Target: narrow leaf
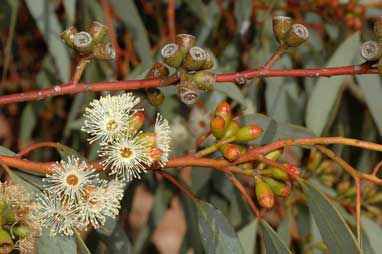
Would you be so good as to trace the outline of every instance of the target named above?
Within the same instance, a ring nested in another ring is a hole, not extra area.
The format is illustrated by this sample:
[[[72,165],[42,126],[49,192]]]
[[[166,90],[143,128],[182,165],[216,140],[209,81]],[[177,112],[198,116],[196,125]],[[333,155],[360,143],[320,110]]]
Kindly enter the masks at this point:
[[[287,254],[291,254],[290,250],[287,247],[279,237],[275,231],[273,229],[266,221],[262,220],[260,224],[264,237],[266,249],[267,253]]]
[[[256,238],[258,227],[258,221],[259,220],[255,219],[238,232],[238,236],[242,246],[243,246],[245,254],[253,254],[255,250],[256,244]]]

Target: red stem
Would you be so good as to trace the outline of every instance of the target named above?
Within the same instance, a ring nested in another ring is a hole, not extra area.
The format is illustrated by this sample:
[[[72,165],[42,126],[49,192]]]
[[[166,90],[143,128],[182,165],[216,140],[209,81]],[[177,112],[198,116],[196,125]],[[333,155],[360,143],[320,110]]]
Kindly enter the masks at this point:
[[[175,41],[176,32],[175,23],[175,0],[168,0],[167,14],[167,18],[169,33],[169,38],[171,41]]]

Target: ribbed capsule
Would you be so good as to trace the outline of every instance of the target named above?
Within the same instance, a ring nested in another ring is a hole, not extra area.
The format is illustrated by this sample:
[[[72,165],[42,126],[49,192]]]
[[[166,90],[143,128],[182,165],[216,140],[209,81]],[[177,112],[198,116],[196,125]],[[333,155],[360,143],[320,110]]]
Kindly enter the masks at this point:
[[[215,61],[213,55],[212,57],[212,53],[207,50],[205,50],[206,55],[206,59],[202,67],[200,68],[203,69],[210,69],[214,67],[215,65]]]
[[[149,103],[153,106],[158,106],[162,104],[165,98],[165,96],[163,92],[160,89],[156,88],[149,88],[145,90],[146,98]]]

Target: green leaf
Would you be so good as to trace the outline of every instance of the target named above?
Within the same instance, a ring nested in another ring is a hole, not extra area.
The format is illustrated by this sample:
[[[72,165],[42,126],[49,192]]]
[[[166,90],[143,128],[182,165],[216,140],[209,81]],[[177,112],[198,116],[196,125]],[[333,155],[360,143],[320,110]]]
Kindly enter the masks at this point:
[[[223,93],[229,97],[243,105],[245,105],[245,99],[241,91],[237,85],[233,83],[220,83],[214,87],[214,90]]]
[[[322,135],[325,129],[329,127],[334,118],[335,112],[342,94],[344,76],[336,76],[329,78],[323,77],[319,78],[309,98],[305,115],[306,125],[310,129],[318,136]],[[334,67],[350,65],[352,62],[354,55],[358,51],[360,44],[360,33],[355,33],[342,43],[333,55],[327,64],[327,67]]]
[[[77,232],[75,232],[75,236],[77,241],[77,245],[79,250],[79,254],[91,254],[90,250],[88,248],[85,243],[82,239],[80,234]]]
[[[245,254],[253,254],[255,250],[256,246],[256,238],[258,226],[258,221],[259,220],[255,219],[247,225],[238,232],[238,237],[242,246],[243,246]]]
[[[21,117],[21,125],[19,133],[19,138],[23,141],[29,140],[35,127],[37,123],[37,116],[32,103],[28,103],[23,110]]]
[[[238,0],[235,5],[234,8],[234,14],[237,24],[237,32],[239,32],[243,34],[248,30],[250,23],[250,19],[252,12],[253,8],[252,7],[252,0]]]
[[[245,125],[256,124],[263,128],[263,133],[257,140],[252,141],[248,143],[255,144],[268,144],[279,139],[311,137],[316,136],[311,131],[305,128],[295,125],[284,123],[278,122],[271,118],[262,114],[255,113],[257,114],[252,114],[243,116],[238,118],[239,122],[244,126]]]
[[[0,147],[0,155],[12,156],[16,155],[16,153],[5,147],[1,146]]]
[[[306,195],[311,214],[312,214],[317,224],[319,230],[324,241],[327,245],[330,253],[343,254],[351,254],[362,253],[353,234],[343,218],[338,211],[324,195],[309,181],[301,181],[300,183],[305,194]]]
[[[382,99],[381,101],[382,95],[382,90],[381,79],[379,75],[357,75],[356,78],[363,92],[365,99],[367,105],[378,129],[380,135],[382,135]]]
[[[287,247],[279,237],[275,231],[273,229],[266,221],[262,220],[260,222],[261,227],[264,237],[266,249],[267,253],[287,254],[291,254],[290,250]]]
[[[291,218],[290,210],[288,210],[285,216],[281,221],[277,228],[277,233],[280,239],[284,242],[286,246],[289,246],[290,241],[291,237],[290,232],[290,216]]]
[[[48,49],[50,53],[54,58],[55,63],[57,68],[60,79],[64,82],[68,82],[70,75],[70,60],[69,55],[67,49],[65,45],[60,38],[60,34],[62,30],[54,9],[50,2],[46,0],[26,0],[27,5],[30,12],[34,18],[40,31],[43,34],[45,42],[47,43]]]
[[[371,248],[374,252],[375,253],[382,253],[382,242],[380,238],[382,234],[382,227],[369,219],[365,217],[361,217],[361,223],[363,231],[365,234],[367,238]]]
[[[244,253],[243,249],[237,236],[236,233],[232,227],[228,222],[227,218],[218,210],[208,203],[201,200],[197,205],[198,215],[198,220],[199,230],[202,238],[202,242],[205,250],[207,254],[223,254],[225,253],[230,254],[234,253],[237,254]]]
[[[43,230],[42,234],[37,240],[37,254],[52,254],[50,253],[59,254],[77,254],[77,249],[76,240],[74,236],[49,236],[49,233],[45,230]]]

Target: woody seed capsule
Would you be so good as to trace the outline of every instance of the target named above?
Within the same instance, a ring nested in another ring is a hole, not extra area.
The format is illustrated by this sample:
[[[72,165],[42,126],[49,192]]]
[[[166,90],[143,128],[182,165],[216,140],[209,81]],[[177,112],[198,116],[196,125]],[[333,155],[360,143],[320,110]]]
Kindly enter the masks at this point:
[[[167,66],[160,62],[158,62],[154,64],[149,71],[146,76],[146,79],[150,79],[162,77],[167,77],[169,74],[169,70]]]
[[[200,89],[207,91],[209,91],[213,89],[213,85],[215,84],[216,80],[216,74],[210,71],[204,70],[205,71],[200,71],[196,73],[196,74],[192,76],[193,81],[198,85]]]
[[[87,32],[82,31],[82,32],[77,33],[73,36],[73,40],[74,48],[80,53],[90,53],[93,49],[93,40],[90,34]]]
[[[174,68],[178,68],[182,63],[184,58],[184,54],[180,49],[179,45],[178,45],[174,43],[172,43],[165,45],[161,50],[161,56],[164,62],[168,65]]]
[[[189,50],[184,59],[183,65],[182,65],[185,69],[189,71],[200,70],[201,68],[204,64],[207,59],[207,55],[204,49],[194,46]]]
[[[361,55],[365,60],[370,61],[375,61],[379,59],[381,57],[382,53],[382,52],[377,42],[373,41],[367,41],[362,45],[361,50]]]
[[[196,44],[196,40],[195,36],[188,34],[178,34],[177,36],[176,34],[175,43],[179,46],[181,50],[184,54],[184,55]]]
[[[99,44],[94,47],[93,54],[94,58],[98,60],[114,60],[116,56],[116,53],[114,48],[111,43],[106,43],[104,44]]]
[[[158,106],[162,104],[165,98],[165,96],[163,92],[160,89],[156,88],[149,88],[145,90],[146,94],[146,98],[149,103],[153,106]]]
[[[273,32],[276,38],[279,43],[283,43],[286,35],[292,25],[292,20],[290,17],[282,16],[274,16],[272,20],[273,28]]]
[[[303,25],[301,24],[294,24],[289,30],[287,34],[285,36],[285,43],[290,47],[296,47],[300,45],[304,42],[305,42],[309,35],[308,29]]]
[[[105,36],[107,32],[107,27],[101,23],[96,21],[94,21],[89,25],[88,30],[89,34],[91,35],[93,39],[93,43],[96,44],[100,42]]]
[[[193,104],[199,99],[200,93],[199,88],[195,82],[191,80],[186,79],[179,84],[177,86],[177,92],[180,99],[183,103],[188,104],[188,105]]]
[[[69,47],[74,48],[73,37],[74,35],[78,33],[78,31],[75,27],[71,26],[61,33],[61,37]]]

